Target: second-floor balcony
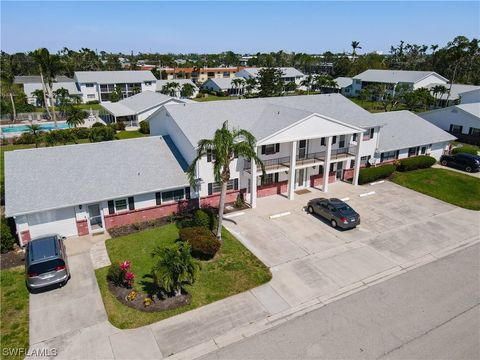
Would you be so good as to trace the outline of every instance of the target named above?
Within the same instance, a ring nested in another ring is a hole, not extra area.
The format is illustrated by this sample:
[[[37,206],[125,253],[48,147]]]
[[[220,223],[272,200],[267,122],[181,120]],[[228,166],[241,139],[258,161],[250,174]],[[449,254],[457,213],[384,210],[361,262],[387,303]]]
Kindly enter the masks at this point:
[[[324,164],[326,157],[326,150],[321,152],[316,152],[296,155],[296,167],[299,168]],[[263,164],[266,172],[274,172],[277,170],[286,170],[290,167],[291,157],[289,156],[263,160]],[[331,150],[330,157],[331,162],[355,156],[356,152],[356,146],[350,146]],[[244,164],[244,170],[249,171],[251,167],[251,162],[245,159]],[[257,171],[261,171],[261,167],[257,165]]]

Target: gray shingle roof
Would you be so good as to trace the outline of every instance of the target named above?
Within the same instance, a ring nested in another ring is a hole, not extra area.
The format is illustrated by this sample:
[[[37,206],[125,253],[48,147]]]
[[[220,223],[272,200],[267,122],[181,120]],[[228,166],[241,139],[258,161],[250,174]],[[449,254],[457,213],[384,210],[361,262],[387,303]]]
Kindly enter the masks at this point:
[[[468,103],[466,104],[462,104],[456,105],[456,107],[476,117],[480,120],[480,103]]]
[[[77,86],[75,82],[55,82],[52,87],[54,92],[55,91],[61,88],[68,90],[69,94],[72,95],[81,95],[81,93]],[[38,90],[42,90],[42,84],[40,83],[25,83],[24,85],[23,83],[24,89],[24,90],[27,96],[30,96],[33,91]]]
[[[167,137],[149,137],[143,138],[87,144],[72,145],[5,152],[5,214],[9,216],[94,202],[145,193],[187,185],[188,181],[183,168],[177,159],[178,152]]]
[[[426,88],[431,90],[432,89],[436,86],[441,85],[445,86],[450,92],[449,100],[455,100],[459,99],[461,94],[472,91],[476,90],[480,90],[480,86],[472,85],[456,84],[452,84],[451,89],[450,89],[450,84],[442,84],[434,83],[426,86]],[[448,94],[446,93],[442,95],[440,94],[436,94],[435,98],[446,100]]]
[[[448,81],[447,79],[436,73],[432,71],[416,71],[394,70],[377,70],[369,69],[355,76],[354,79],[360,79],[366,82],[393,83],[415,83],[425,78],[430,75],[434,75],[443,80]]]
[[[38,75],[31,75],[27,76],[15,76],[14,81],[14,83],[19,84],[23,84],[36,83],[41,84],[41,77]],[[73,82],[75,81],[71,78],[67,77],[67,76],[60,75],[55,78],[55,81],[60,82]]]
[[[206,81],[202,84],[201,88],[207,88],[209,84],[209,83],[213,83],[217,85],[220,89],[225,90],[232,88],[236,88],[235,87],[232,83],[232,81],[236,79],[240,79],[244,80],[243,78],[235,76],[236,77],[230,78],[211,78]]]
[[[373,114],[373,117],[383,126],[379,136],[378,151],[381,152],[403,149],[411,147],[455,140],[455,137],[413,113],[409,111],[406,110],[402,111],[395,111]]]
[[[337,77],[335,80],[338,86],[338,87],[343,88],[347,87],[352,85],[353,81],[354,80],[350,77]]]
[[[75,72],[75,78],[78,83],[97,83],[101,84],[124,83],[134,83],[148,81],[156,82],[157,80],[151,71],[135,70],[123,71],[79,71]]]
[[[321,95],[291,96],[206,102],[202,103],[191,103],[183,105],[164,105],[167,110],[194,147],[195,147],[200,139],[212,137],[215,131],[225,120],[229,120],[230,126],[243,128],[251,132],[256,138],[260,140],[314,113],[320,114],[354,126],[366,128],[378,125],[369,112],[358,106],[340,94],[323,94]]]

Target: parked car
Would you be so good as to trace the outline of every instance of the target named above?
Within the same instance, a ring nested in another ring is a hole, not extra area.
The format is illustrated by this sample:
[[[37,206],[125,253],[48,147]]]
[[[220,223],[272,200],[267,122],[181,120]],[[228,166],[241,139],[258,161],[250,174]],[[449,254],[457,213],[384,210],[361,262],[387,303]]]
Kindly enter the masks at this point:
[[[31,290],[38,289],[56,284],[62,286],[67,283],[70,275],[64,241],[65,238],[57,234],[51,234],[32,239],[26,246],[25,264],[26,272],[26,281],[27,287]]]
[[[353,228],[360,224],[360,215],[344,202],[336,198],[332,198],[328,199],[324,198],[317,198],[309,201],[307,205],[307,209],[310,214],[316,214],[326,219],[330,222],[331,226],[335,228],[338,227],[345,229]]]
[[[467,172],[476,172],[480,170],[480,156],[466,153],[459,153],[455,154],[449,155],[444,155],[440,157],[440,162],[443,166],[447,166],[457,168],[463,170]]]

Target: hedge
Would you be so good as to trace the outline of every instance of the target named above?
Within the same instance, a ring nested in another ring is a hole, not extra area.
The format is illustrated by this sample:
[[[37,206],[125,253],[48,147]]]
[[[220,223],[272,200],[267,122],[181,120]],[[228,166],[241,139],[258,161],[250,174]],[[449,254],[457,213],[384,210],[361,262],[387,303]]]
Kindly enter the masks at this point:
[[[419,156],[403,159],[399,161],[399,165],[397,166],[397,170],[402,172],[415,170],[417,169],[421,169],[428,168],[435,164],[436,163],[436,159],[430,156],[422,155],[423,156]]]
[[[205,227],[188,227],[182,229],[179,231],[180,239],[185,242],[189,243],[191,247],[191,253],[194,257],[205,260],[210,259],[215,255],[220,248],[220,243],[209,229]]]
[[[471,146],[465,145],[461,147],[457,147],[452,150],[452,154],[462,153],[466,153],[474,155],[478,155],[478,148]]]
[[[367,183],[390,176],[395,170],[395,166],[391,164],[381,165],[383,166],[364,168],[360,169],[359,176],[359,184],[363,184]]]

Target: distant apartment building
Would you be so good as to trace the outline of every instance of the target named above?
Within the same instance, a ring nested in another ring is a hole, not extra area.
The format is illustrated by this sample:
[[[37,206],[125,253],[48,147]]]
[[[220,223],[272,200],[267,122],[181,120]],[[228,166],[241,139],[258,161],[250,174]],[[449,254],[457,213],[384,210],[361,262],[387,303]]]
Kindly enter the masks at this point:
[[[189,68],[161,68],[162,76],[166,76],[166,80],[179,79],[190,79],[196,84],[200,85],[209,79],[231,78],[235,78],[235,73],[242,69],[238,67],[222,67],[210,68],[206,67],[202,68],[196,68],[193,67]]]
[[[38,98],[35,94],[36,91],[39,90],[43,91],[43,87],[42,82],[40,76],[35,75],[33,76],[15,76],[14,83],[21,85],[25,94],[27,98],[27,102],[32,105],[36,106],[40,106],[44,100]],[[81,93],[74,80],[65,76],[57,76],[51,90],[56,91],[62,88],[67,90],[70,97],[81,97]]]
[[[143,71],[139,70],[137,71],[79,71],[75,72],[74,79],[82,95],[82,100],[85,104],[90,101],[96,101],[103,102],[110,101],[110,97],[113,92],[120,88],[124,99],[140,92],[156,90],[156,77],[149,71]]]
[[[439,84],[447,84],[449,80],[432,71],[415,71],[393,70],[373,70],[369,69],[353,77],[352,95],[358,96],[361,90],[376,84],[381,84],[386,86],[391,93],[395,93],[395,87],[399,84],[406,84],[413,90],[424,87],[432,83]]]
[[[305,76],[302,72],[292,67],[279,67],[275,68],[282,72],[282,79],[285,83],[294,82],[299,86],[301,82]],[[250,68],[245,68],[236,73],[236,76],[241,77],[246,79],[251,78],[258,78],[258,74],[262,67],[248,67]]]

